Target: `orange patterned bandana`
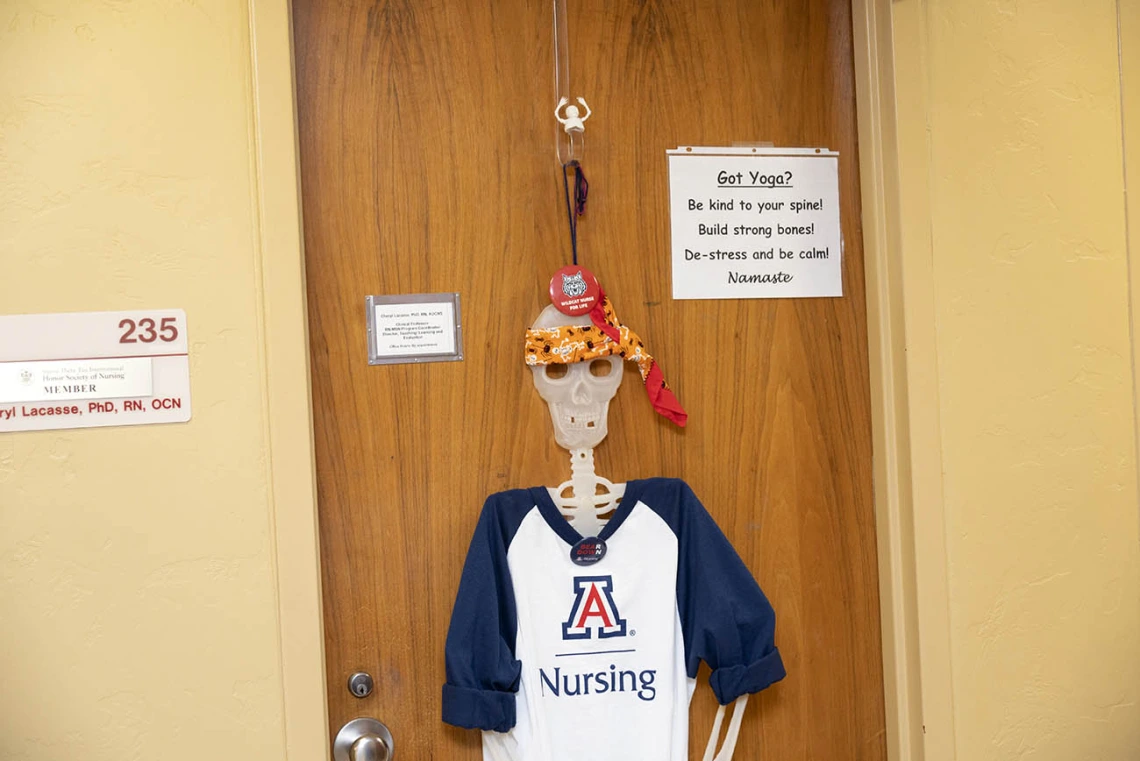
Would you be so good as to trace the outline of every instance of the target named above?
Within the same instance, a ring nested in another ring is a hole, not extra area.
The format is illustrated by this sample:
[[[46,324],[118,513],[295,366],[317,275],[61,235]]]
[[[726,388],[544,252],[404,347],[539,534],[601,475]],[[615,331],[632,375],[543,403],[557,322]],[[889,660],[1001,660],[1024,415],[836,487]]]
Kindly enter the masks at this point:
[[[687,421],[687,415],[666,383],[657,362],[645,351],[643,342],[630,328],[620,323],[608,298],[602,291],[598,303],[590,313],[593,326],[567,326],[526,330],[526,364],[533,366],[582,362],[608,356],[617,356],[637,364],[652,404],[657,412],[683,427]]]

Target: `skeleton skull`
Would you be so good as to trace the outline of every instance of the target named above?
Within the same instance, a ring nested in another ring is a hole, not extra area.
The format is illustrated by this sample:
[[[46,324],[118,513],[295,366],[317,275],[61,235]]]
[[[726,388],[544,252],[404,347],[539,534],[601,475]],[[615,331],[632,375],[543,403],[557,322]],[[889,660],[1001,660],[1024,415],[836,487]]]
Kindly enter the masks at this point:
[[[547,365],[531,366],[535,385],[540,395],[549,405],[557,444],[568,450],[594,448],[606,437],[608,429],[607,420],[609,404],[622,380],[622,359],[613,356],[567,365]],[[592,325],[589,315],[574,317],[564,315],[552,305],[543,310],[533,324],[532,328],[550,328],[569,325]]]

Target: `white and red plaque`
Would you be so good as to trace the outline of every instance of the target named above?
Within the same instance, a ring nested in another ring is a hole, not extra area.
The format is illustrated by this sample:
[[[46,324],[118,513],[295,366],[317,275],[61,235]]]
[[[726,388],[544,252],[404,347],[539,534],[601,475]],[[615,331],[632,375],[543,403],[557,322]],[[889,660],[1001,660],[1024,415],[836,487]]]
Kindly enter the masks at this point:
[[[0,315],[0,432],[188,422],[191,414],[186,314],[180,309],[47,314]]]

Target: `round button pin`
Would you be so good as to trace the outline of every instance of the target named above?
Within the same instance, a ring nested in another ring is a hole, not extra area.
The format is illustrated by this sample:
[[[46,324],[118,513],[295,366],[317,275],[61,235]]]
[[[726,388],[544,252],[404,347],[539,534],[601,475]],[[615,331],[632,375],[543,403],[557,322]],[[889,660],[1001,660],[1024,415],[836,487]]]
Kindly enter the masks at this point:
[[[552,302],[558,311],[571,316],[578,316],[589,313],[598,302],[601,290],[596,277],[587,269],[577,265],[569,265],[558,270],[551,280],[549,290]]]
[[[589,566],[598,563],[605,557],[607,551],[606,542],[596,537],[588,537],[580,540],[572,546],[570,557],[575,564],[582,566]]]

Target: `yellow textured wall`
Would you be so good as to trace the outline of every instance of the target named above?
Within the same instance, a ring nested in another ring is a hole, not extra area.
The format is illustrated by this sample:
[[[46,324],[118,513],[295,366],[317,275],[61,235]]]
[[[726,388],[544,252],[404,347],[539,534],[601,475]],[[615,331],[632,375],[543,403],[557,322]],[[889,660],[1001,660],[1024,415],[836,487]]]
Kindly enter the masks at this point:
[[[281,678],[267,474],[254,176],[252,172],[250,35],[247,3],[227,0],[121,2],[8,0],[0,3],[0,313],[180,307],[188,313],[194,414],[190,424],[0,435],[0,760],[9,761],[163,759],[283,759]]]
[[[954,735],[958,760],[1133,761],[1140,757],[1140,508],[1137,501],[1136,422],[1134,407],[1116,2],[925,0],[926,130],[940,432],[948,575]]]

